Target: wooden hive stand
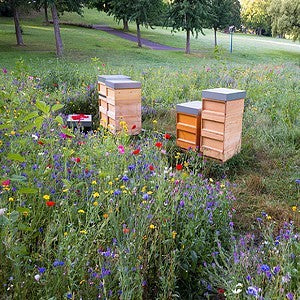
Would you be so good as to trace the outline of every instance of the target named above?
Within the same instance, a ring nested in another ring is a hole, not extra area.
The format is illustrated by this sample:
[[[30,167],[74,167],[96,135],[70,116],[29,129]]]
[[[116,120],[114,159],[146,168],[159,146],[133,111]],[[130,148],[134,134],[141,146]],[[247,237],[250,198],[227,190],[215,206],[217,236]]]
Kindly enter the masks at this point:
[[[137,81],[127,80],[106,80],[105,82],[107,90],[107,98],[106,96],[107,109],[106,113],[107,119],[107,127],[112,133],[116,133],[122,131],[126,127],[128,131],[126,132],[131,135],[139,134],[141,130],[142,125],[141,116],[141,83]],[[100,107],[100,112],[104,112],[101,105]]]
[[[202,101],[194,101],[190,102],[183,103],[176,105],[177,116],[176,129],[176,136],[177,134],[176,144],[180,147],[184,149],[188,149],[199,150],[200,142],[200,134],[201,126],[200,128],[201,119]]]
[[[99,111],[100,123],[103,127],[107,128],[108,124],[108,118],[107,113],[108,109],[107,100],[107,88],[105,82],[107,80],[115,80],[113,79],[120,80],[128,80],[132,79],[128,76],[122,75],[99,75],[98,78],[98,83]]]
[[[244,100],[247,93],[243,90],[239,90],[223,88],[218,88],[214,89],[210,89],[202,91],[203,105],[201,117],[201,126],[200,149],[204,156],[214,158],[224,162],[239,152],[241,148],[242,123],[244,107]]]

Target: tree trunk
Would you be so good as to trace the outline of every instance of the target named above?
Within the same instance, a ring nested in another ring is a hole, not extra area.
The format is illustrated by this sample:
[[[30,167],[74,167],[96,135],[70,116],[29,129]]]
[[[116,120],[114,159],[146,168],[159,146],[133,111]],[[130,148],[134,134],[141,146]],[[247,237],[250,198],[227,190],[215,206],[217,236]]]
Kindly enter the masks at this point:
[[[123,31],[128,32],[129,30],[128,20],[124,18],[123,19]]]
[[[45,20],[45,24],[47,25],[51,24],[49,23],[48,12],[48,5],[46,0],[44,3],[44,8]]]
[[[217,28],[214,28],[214,35],[215,47],[217,47]]]
[[[60,32],[59,21],[57,10],[54,2],[51,5],[51,9],[53,21],[55,38],[56,44],[56,52],[57,56],[61,57],[63,54],[63,46]]]
[[[16,7],[14,7],[13,11],[14,17],[15,29],[16,35],[17,45],[22,46],[24,45],[21,29],[19,21],[19,15],[18,8]]]
[[[137,33],[138,47],[142,47],[141,36],[140,28],[140,24],[137,22],[136,21],[137,27]]]
[[[185,53],[188,54],[190,54],[190,31],[191,30],[187,29],[186,34],[186,49]]]

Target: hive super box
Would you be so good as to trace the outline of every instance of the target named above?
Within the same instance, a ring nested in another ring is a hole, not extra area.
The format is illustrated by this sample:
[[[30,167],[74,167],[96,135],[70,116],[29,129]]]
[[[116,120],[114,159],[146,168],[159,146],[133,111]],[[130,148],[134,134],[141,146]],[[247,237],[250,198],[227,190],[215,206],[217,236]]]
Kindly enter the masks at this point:
[[[106,98],[99,96],[101,102],[99,107],[100,115],[100,124],[109,129],[113,134],[123,130],[125,123],[129,134],[133,135],[140,133],[142,125],[141,122],[141,83],[137,81],[133,81],[129,79],[121,78],[123,79],[109,80],[105,80],[106,92]]]
[[[203,103],[201,117],[201,126],[200,149],[204,156],[215,158],[224,162],[240,151],[241,147],[242,123],[244,107],[244,101],[246,94],[245,90],[240,90],[221,88],[217,88],[215,89],[209,89],[202,92]]]
[[[176,129],[176,137],[177,135],[176,144],[183,149],[199,149],[200,141],[200,133],[201,129],[200,125],[201,121],[201,117],[202,101],[193,101],[191,102],[183,103],[176,105],[177,116]]]

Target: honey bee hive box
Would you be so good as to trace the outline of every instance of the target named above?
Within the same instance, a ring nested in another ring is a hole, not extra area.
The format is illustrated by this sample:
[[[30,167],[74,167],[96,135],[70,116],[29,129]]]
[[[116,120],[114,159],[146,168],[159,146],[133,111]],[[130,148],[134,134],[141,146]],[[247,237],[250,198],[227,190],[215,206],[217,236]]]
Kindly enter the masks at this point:
[[[215,89],[210,89],[202,91],[203,103],[201,118],[201,126],[200,149],[204,156],[215,158],[224,162],[239,152],[241,148],[242,125],[244,106],[244,100],[247,93],[243,90],[239,90],[223,88],[217,88]]]
[[[128,130],[128,134],[136,134],[140,133],[141,129],[141,83],[137,81],[127,80],[106,80],[105,83],[107,90],[107,95],[106,99],[107,105],[107,110],[103,109],[102,106],[99,107],[100,111],[105,118],[101,118],[101,124],[105,126],[105,122],[108,129],[113,133],[121,131],[126,127]]]
[[[201,121],[201,117],[202,101],[191,101],[193,102],[188,102],[176,105],[176,113],[177,111],[176,118],[177,118],[176,125],[176,137],[177,135],[176,143],[180,148],[187,149],[191,148],[194,149],[199,149],[200,141],[200,132],[201,128],[200,125]]]

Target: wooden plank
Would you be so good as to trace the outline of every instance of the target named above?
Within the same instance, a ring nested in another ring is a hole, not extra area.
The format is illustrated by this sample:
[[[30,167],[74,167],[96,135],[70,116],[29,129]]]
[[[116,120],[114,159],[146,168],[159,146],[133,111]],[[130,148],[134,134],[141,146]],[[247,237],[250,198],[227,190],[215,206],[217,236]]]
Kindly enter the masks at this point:
[[[202,136],[201,138],[202,142],[201,146],[209,147],[209,148],[221,151],[223,151],[224,145],[222,141],[220,141],[213,139],[205,137]]]
[[[224,132],[224,123],[218,122],[217,122],[210,120],[202,119],[202,129],[205,129],[210,131],[219,132],[217,133],[223,134]]]
[[[185,131],[181,130],[177,130],[177,138],[180,139],[184,140],[189,141],[192,143],[196,144],[196,135],[193,133],[192,133]]]
[[[225,103],[224,101],[220,101],[208,99],[203,99],[203,111],[206,110],[212,111],[216,112],[225,113]]]
[[[104,114],[107,114],[107,109],[106,109],[101,106],[99,106],[99,111]]]
[[[197,130],[196,126],[188,125],[190,124],[177,123],[176,125],[176,129],[178,130],[182,130],[196,134]]]
[[[124,89],[116,90],[109,88],[107,88],[107,97],[116,101],[117,100],[140,100],[141,98],[141,89]]]
[[[224,123],[225,121],[225,114],[217,112],[210,111],[206,110],[203,110],[201,116],[202,120],[209,120],[217,122]]]
[[[211,148],[206,146],[202,146],[200,149],[200,150],[203,154],[205,156],[217,159],[223,161],[224,157],[224,156],[223,152],[216,149]]]
[[[111,113],[115,113],[115,106],[111,104],[108,104],[108,111],[113,112]]]
[[[243,115],[244,107],[244,99],[238,99],[240,100],[228,101],[226,103],[226,116],[235,115]]]
[[[199,146],[194,144],[189,141],[181,140],[182,139],[177,139],[176,142],[177,146],[178,146],[184,149],[194,149],[194,150],[199,148]]]
[[[107,88],[105,84],[106,83],[99,82],[99,94],[104,95],[102,96],[107,96]]]
[[[189,125],[196,127],[197,125],[197,116],[189,115],[187,114],[177,113],[177,123],[181,123]]]
[[[116,114],[116,116],[123,116],[123,117],[135,115],[135,116],[140,117],[141,115],[141,105],[140,103],[136,104],[137,103],[127,104],[123,105],[122,101],[120,102],[116,102],[115,110]]]
[[[209,130],[202,128],[201,132],[201,136],[213,139],[220,141],[224,141],[224,134],[219,132]]]

